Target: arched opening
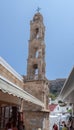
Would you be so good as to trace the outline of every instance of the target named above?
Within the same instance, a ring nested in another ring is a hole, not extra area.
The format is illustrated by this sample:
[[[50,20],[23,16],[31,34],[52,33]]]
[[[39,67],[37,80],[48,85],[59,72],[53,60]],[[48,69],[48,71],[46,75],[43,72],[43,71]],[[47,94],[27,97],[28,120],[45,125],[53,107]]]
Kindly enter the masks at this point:
[[[38,75],[38,69],[39,68],[35,69],[35,75]]]
[[[36,54],[36,56],[34,57],[38,58],[39,53],[37,49]]]
[[[33,65],[34,71],[34,75],[38,75],[38,65],[36,64]]]
[[[35,31],[35,35],[36,33],[35,38],[38,39],[39,37],[39,28],[36,28]]]

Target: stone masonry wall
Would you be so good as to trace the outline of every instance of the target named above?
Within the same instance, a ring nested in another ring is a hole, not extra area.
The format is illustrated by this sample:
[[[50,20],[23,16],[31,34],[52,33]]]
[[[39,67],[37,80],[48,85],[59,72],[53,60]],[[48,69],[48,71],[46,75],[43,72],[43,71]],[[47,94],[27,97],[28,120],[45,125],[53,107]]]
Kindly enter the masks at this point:
[[[41,128],[41,130],[49,130],[49,118],[48,103],[48,91],[49,93],[47,82],[44,80],[31,80],[33,81],[28,81],[24,82],[24,88],[27,92],[31,94],[43,102],[44,102],[45,106],[45,108],[43,108],[37,105],[35,105],[29,102],[25,102],[24,105],[24,109],[23,113],[24,111],[24,115],[25,129],[28,130],[38,130],[38,128]]]
[[[33,81],[25,82],[24,87],[25,91],[26,91],[34,96],[40,100],[45,103],[46,108],[48,109],[48,101],[47,103],[48,97],[48,91],[49,93],[48,86],[47,87],[46,82],[43,80],[39,81],[41,80],[34,81],[36,80]]]
[[[41,101],[42,99],[43,87],[42,82],[38,81],[34,81],[32,82],[25,82],[24,87],[25,90],[37,98],[39,98]]]
[[[1,65],[0,66],[0,75],[2,76],[16,85],[17,85],[22,88],[23,88],[23,81],[22,81],[17,78],[10,72],[4,67]]]
[[[24,120],[25,124],[23,125],[25,125],[25,129],[28,130],[38,130],[38,128],[41,128],[41,130],[49,130],[49,113],[47,113],[36,111],[38,112],[32,111],[34,112],[30,111],[25,111],[24,116]]]

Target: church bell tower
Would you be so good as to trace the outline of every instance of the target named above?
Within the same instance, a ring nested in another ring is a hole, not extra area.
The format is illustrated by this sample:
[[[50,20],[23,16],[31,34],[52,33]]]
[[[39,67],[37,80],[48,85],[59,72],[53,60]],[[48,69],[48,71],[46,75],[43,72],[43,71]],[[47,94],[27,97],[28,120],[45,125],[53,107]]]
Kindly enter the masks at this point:
[[[49,94],[48,81],[46,77],[45,76],[45,44],[44,40],[45,32],[45,27],[43,21],[43,16],[39,13],[41,12],[37,12],[34,16],[32,20],[30,22],[30,34],[28,54],[27,65],[27,74],[28,75],[24,76],[24,90],[25,90],[32,95],[42,102],[44,103],[44,107],[38,106],[39,105],[34,105],[30,103],[25,102],[24,108],[25,114],[25,124],[26,130],[39,130],[37,129],[44,130],[49,130],[49,112],[48,108]]]
[[[39,12],[35,14],[32,21],[30,21],[30,33],[29,48],[29,52],[27,64],[27,76],[28,80],[31,79],[29,80],[40,79],[44,79],[45,77],[45,46],[44,39],[45,31],[45,27],[43,22],[43,18],[41,14]]]

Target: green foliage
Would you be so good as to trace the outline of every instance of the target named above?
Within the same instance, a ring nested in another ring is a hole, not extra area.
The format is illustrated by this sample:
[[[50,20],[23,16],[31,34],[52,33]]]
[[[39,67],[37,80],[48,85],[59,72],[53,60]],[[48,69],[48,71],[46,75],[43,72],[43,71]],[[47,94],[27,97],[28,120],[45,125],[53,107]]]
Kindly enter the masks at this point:
[[[67,105],[66,103],[60,100],[58,102],[61,107],[63,107]]]
[[[60,99],[58,102],[59,103],[63,103]]]
[[[72,113],[72,109],[70,109],[66,112],[71,113]]]
[[[56,98],[56,96],[54,94],[50,93],[49,94],[49,98],[50,96],[51,100],[55,100]]]

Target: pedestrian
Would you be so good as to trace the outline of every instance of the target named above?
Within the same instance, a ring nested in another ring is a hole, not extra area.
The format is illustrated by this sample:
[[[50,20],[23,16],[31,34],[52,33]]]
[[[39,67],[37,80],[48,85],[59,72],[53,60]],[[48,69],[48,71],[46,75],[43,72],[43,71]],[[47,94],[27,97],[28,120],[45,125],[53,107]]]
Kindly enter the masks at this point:
[[[58,128],[57,124],[54,123],[53,128],[53,130],[58,130]]]
[[[62,130],[68,130],[68,129],[65,123],[64,122]]]

